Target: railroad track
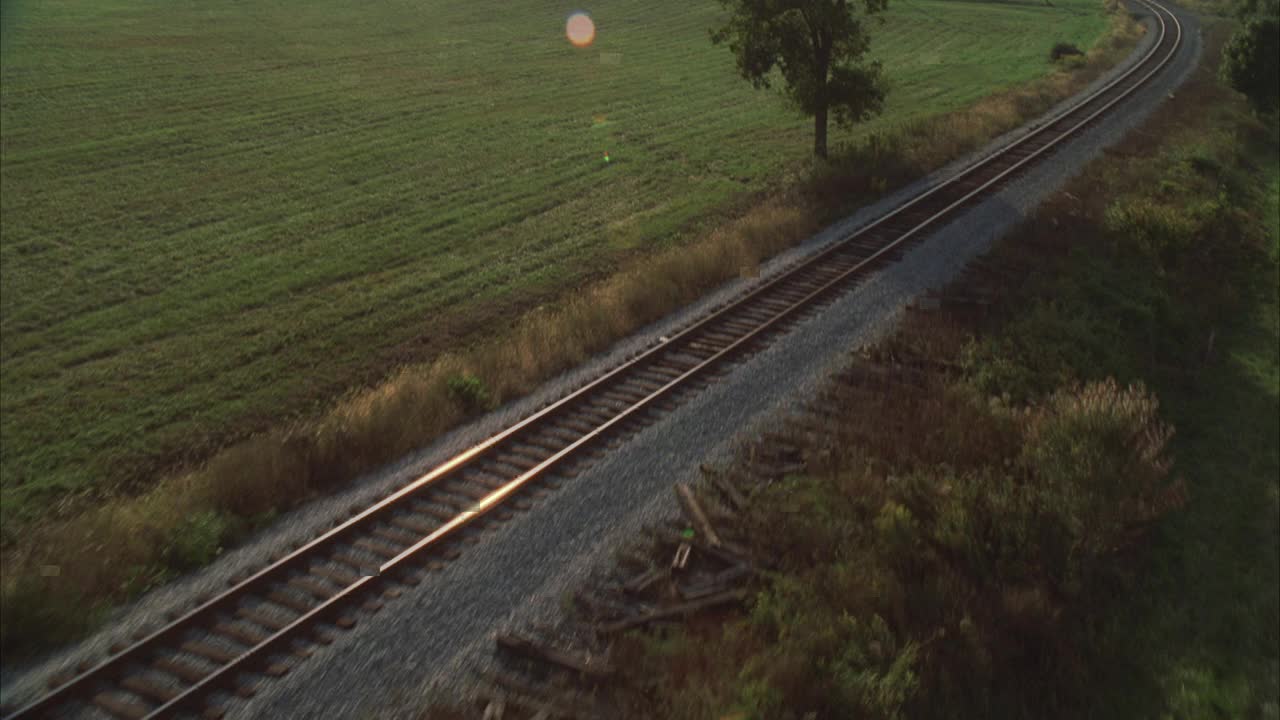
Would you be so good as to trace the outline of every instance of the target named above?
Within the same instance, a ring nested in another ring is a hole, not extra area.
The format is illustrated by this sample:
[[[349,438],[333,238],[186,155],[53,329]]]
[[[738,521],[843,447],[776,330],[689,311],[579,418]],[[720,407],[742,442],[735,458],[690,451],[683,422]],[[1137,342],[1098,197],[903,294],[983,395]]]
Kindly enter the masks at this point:
[[[1087,127],[1165,67],[1181,46],[1182,27],[1166,8],[1149,0],[1140,0],[1155,15],[1159,38],[1133,68],[1028,134],[919,195],[551,405],[459,455],[314,540],[291,551],[181,616],[170,616],[164,626],[113,647],[111,655],[95,665],[81,664],[73,675],[51,678],[49,692],[9,716],[15,720],[80,712],[134,719],[199,715],[218,718],[229,698],[251,696],[260,678],[286,674],[314,651],[315,645],[332,643],[348,628],[457,555],[487,527],[505,519],[580,470],[604,450],[667,412],[740,360],[758,350],[926,237],[928,232],[987,198],[1024,169],[1045,160],[1053,149]]]

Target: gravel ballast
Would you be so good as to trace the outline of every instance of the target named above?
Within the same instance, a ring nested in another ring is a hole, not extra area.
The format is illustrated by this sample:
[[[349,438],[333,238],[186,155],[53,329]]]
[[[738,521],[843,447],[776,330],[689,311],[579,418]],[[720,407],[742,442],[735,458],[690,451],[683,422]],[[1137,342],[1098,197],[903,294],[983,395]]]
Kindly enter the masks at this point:
[[[1033,169],[837,301],[626,442],[528,510],[498,526],[456,560],[373,615],[361,614],[357,625],[281,679],[262,682],[255,699],[231,703],[227,717],[300,717],[331,718],[410,717],[432,698],[448,698],[465,689],[468,668],[487,661],[496,629],[557,621],[567,592],[612,560],[612,550],[644,526],[677,513],[671,484],[698,478],[698,464],[728,458],[743,440],[770,426],[771,419],[806,400],[825,376],[846,364],[848,352],[881,338],[915,296],[944,284],[1109,145],[1117,143],[1188,76],[1201,55],[1200,32],[1194,17],[1174,9],[1184,26],[1184,44],[1178,56],[1152,84],[1127,99],[1103,121],[1056,152],[1052,160]],[[156,591],[115,613],[110,630],[28,668],[5,669],[0,682],[4,702],[17,704],[41,690],[49,674],[86,658],[103,659],[109,645],[142,627],[156,628],[165,611],[190,609],[197,594],[225,590],[229,578],[265,564],[271,552],[290,542],[309,540],[329,528],[353,507],[368,505],[454,455],[585,382],[755,284],[760,279],[733,281],[698,303],[632,336],[590,363],[549,383],[531,396],[489,414],[398,463],[355,482],[351,490],[291,512],[258,537],[202,571]],[[1000,138],[970,158],[961,160],[827,229],[763,266],[761,280],[839,238],[983,155],[1034,128],[1033,124]],[[1096,82],[1098,86],[1141,57],[1150,46],[1151,32],[1124,64]]]

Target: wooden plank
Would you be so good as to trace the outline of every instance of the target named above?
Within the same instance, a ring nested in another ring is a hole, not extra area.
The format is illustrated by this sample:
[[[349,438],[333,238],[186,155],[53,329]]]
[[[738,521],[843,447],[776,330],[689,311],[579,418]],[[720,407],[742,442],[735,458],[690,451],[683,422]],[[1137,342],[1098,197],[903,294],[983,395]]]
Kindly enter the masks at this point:
[[[593,615],[598,619],[608,618],[613,619],[626,616],[633,611],[631,607],[594,594],[579,592],[574,595],[574,602]]]
[[[729,501],[733,505],[736,510],[740,510],[746,506],[747,502],[746,498],[723,474],[703,465],[701,469],[704,477],[708,479]]]
[[[671,563],[671,569],[676,570],[685,568],[691,553],[692,547],[688,542],[681,542],[676,550]]]
[[[289,579],[287,584],[308,594],[319,600],[326,600],[330,597],[335,594],[335,592],[307,577],[297,576]]]
[[[496,694],[484,694],[491,700],[497,700],[499,696],[507,709],[514,710],[523,710],[522,715],[529,718],[536,717],[536,713],[546,711],[555,717],[567,720],[581,720],[584,716],[576,712],[572,708],[560,706],[554,701],[538,695],[528,695],[521,693],[508,692],[495,697]],[[512,718],[513,713],[506,716]]]
[[[221,665],[229,663],[240,656],[236,653],[230,652],[210,644],[198,641],[189,641],[181,644],[180,649],[186,652],[203,657]]]
[[[487,704],[481,720],[503,720],[505,711],[505,699],[500,697],[492,700]]]
[[[668,573],[663,568],[653,568],[623,583],[622,587],[625,592],[632,593],[641,593]]]
[[[739,601],[745,597],[747,593],[745,589],[739,588],[697,600],[678,604],[638,616],[596,626],[599,633],[610,634],[637,627],[659,620],[678,617],[711,607]]]
[[[439,507],[438,503],[421,500],[414,503],[413,507],[415,512],[420,514],[432,516],[443,522],[448,522],[455,518],[458,513]]]
[[[281,591],[271,591],[267,596],[268,600],[273,603],[300,613],[304,613],[308,612],[313,608],[313,604],[298,599],[294,596]]]
[[[528,697],[546,696],[549,690],[555,689],[544,684],[540,685],[525,679],[511,672],[482,671],[477,672],[479,678],[495,688],[504,699],[508,695],[522,695]],[[593,712],[594,704],[584,699],[582,693],[564,694],[554,700],[562,704],[564,714],[560,717],[575,717],[598,718],[601,714]]]
[[[128,720],[139,720],[149,714],[150,708],[142,703],[121,699],[106,693],[99,693],[93,697],[93,704],[110,714],[116,717]]]
[[[178,691],[159,685],[143,676],[131,675],[123,678],[120,682],[121,687],[140,696],[161,703],[167,702],[180,695]]]
[[[687,541],[677,532],[666,529],[659,529],[653,534],[660,540],[672,545],[676,545],[687,542],[696,549],[719,559],[730,566],[742,564],[751,564],[750,556],[746,549],[729,542],[722,542],[721,547],[713,547],[696,539]]]
[[[706,514],[689,486],[683,483],[676,483],[675,488],[677,496],[685,513],[712,547],[717,547],[721,546],[721,541],[710,522]]]
[[[455,482],[449,486],[448,491],[454,494],[472,501],[477,501],[487,497],[492,490],[486,486],[481,486],[477,483],[463,481],[461,482]],[[512,457],[519,457],[523,458],[523,456],[509,456]]]
[[[517,653],[557,665],[577,672],[588,677],[603,678],[613,674],[614,670],[606,661],[593,662],[589,659],[564,651],[541,645],[528,638],[513,634],[499,634],[494,638],[498,646]]]
[[[329,556],[333,562],[356,569],[363,575],[377,575],[377,564],[351,554],[339,552]]]
[[[195,683],[200,681],[211,674],[188,662],[175,658],[158,658],[152,664],[154,668],[162,672],[167,673],[189,683]]]
[[[370,538],[365,537],[357,539],[351,543],[353,547],[365,550],[381,557],[388,559],[394,558],[400,554],[401,550],[373,540]]]
[[[269,637],[268,635],[229,623],[219,623],[212,628],[213,632],[219,635],[241,643],[251,647],[262,643]]]
[[[320,565],[310,567],[308,571],[310,573],[330,580],[341,586],[347,586],[358,582],[361,576],[354,575],[343,570]]]
[[[422,538],[420,535],[407,533],[394,527],[373,527],[370,532],[374,535],[378,537],[400,545],[408,546],[412,545]]]
[[[731,567],[717,574],[705,582],[696,584],[678,585],[677,590],[684,600],[695,600],[728,590],[740,580],[749,576],[754,570],[749,566],[744,564]]]
[[[235,615],[250,622],[273,631],[278,631],[286,627],[289,623],[275,618],[267,613],[255,609],[245,608],[237,608]]]
[[[435,530],[439,525],[419,521],[410,516],[398,515],[389,519],[389,523],[396,526],[417,534],[420,537],[425,537]]]

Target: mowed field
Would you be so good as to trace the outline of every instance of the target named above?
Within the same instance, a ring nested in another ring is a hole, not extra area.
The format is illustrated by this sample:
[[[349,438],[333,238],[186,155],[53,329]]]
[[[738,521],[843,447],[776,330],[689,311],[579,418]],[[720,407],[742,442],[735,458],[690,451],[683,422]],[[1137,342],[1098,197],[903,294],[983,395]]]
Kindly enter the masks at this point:
[[[392,367],[476,338],[478,329],[608,270],[629,253],[678,241],[691,222],[771,184],[809,152],[812,128],[772,94],[754,91],[736,76],[730,54],[707,40],[722,11],[712,0],[602,0],[588,6],[599,30],[593,46],[575,49],[563,36],[569,5],[523,0],[384,0],[373,4],[322,0],[30,0],[4,4],[0,113],[0,500],[7,533],[69,493],[140,485],[243,434],[322,407],[345,389],[375,380]],[[1048,4],[894,0],[873,45],[894,83],[885,116],[833,141],[942,111],[1049,72],[1048,50],[1058,40],[1088,47],[1107,25],[1099,0],[1058,0]]]

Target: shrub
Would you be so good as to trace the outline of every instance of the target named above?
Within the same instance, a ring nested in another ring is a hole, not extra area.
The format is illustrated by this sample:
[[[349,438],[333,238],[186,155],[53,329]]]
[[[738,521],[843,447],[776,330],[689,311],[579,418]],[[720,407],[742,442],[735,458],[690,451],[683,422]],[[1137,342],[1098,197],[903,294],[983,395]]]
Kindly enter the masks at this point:
[[[1121,242],[1144,253],[1151,258],[1157,261],[1153,269],[1162,273],[1168,268],[1177,266],[1186,249],[1195,241],[1201,230],[1200,225],[1185,207],[1176,207],[1145,198],[1129,198],[1115,201],[1107,208],[1103,225],[1105,229]]]
[[[1087,68],[1087,61],[1083,55],[1078,56],[1067,56],[1061,59],[1059,63],[1061,68],[1071,71],[1078,71]]]
[[[227,517],[214,511],[204,511],[191,516],[174,529],[162,555],[162,559],[168,567],[178,571],[184,571],[200,567],[213,560],[222,550],[222,543],[230,535],[231,525]]]
[[[473,413],[485,409],[490,401],[490,394],[482,380],[470,374],[462,374],[448,378],[447,385],[450,398],[460,406],[466,413]]]
[[[1158,401],[1139,384],[1123,389],[1112,379],[1071,390],[1055,393],[1031,423],[1020,460],[1025,470],[1035,479],[1036,491],[1052,501],[1054,511],[1073,532],[1076,553],[1083,549],[1095,557],[1115,551],[1127,543],[1129,534],[1182,502],[1181,486],[1163,484],[1171,468],[1165,450],[1174,431],[1158,419]]]
[[[749,534],[760,556],[772,560],[770,578],[755,598],[746,622],[725,632],[726,642],[666,641],[651,661],[659,673],[665,668],[716,668],[723,686],[692,681],[702,702],[669,707],[679,718],[737,711],[745,718],[859,717],[863,718],[1019,716],[1044,707],[1045,698],[1080,698],[1088,682],[1080,659],[1089,651],[1087,628],[1101,616],[1128,577],[1130,549],[1152,522],[1183,502],[1180,484],[1168,482],[1167,444],[1173,431],[1158,419],[1158,403],[1140,385],[1124,388],[1108,380],[1058,391],[1034,408],[1014,409],[974,402],[974,411],[1020,419],[1019,447],[1011,456],[992,453],[986,465],[958,469],[941,462],[887,478],[875,457],[844,456],[846,464],[818,478],[801,478],[762,489],[749,511]],[[935,422],[970,425],[974,414],[955,412]],[[719,657],[731,645],[737,663]]]
[[[1223,50],[1223,60],[1220,70],[1221,76],[1226,83],[1246,96],[1254,110],[1261,113],[1276,111],[1280,95],[1280,21],[1275,16],[1249,19],[1241,29],[1234,34]]]
[[[1062,42],[1057,42],[1050,51],[1050,60],[1056,62],[1071,56],[1083,56],[1084,54],[1078,47],[1073,44]]]
[[[1078,381],[1096,379],[1110,373],[1134,374],[1124,353],[1127,329],[1125,319],[1139,325],[1140,318],[1099,314],[1088,299],[1097,289],[1073,289],[1050,301],[1037,300],[1008,324],[1001,334],[973,340],[962,351],[961,362],[969,379],[980,392],[1021,402],[1038,398],[1057,387]],[[1135,316],[1146,310],[1139,306],[1129,309]]]
[[[69,641],[83,634],[97,624],[105,614],[106,609],[102,603],[94,603],[81,592],[71,591],[51,592],[48,586],[56,584],[57,578],[45,578],[38,574],[9,572],[3,573],[3,585],[5,621],[0,627],[0,642],[4,647],[23,646],[33,642],[54,643]]]

